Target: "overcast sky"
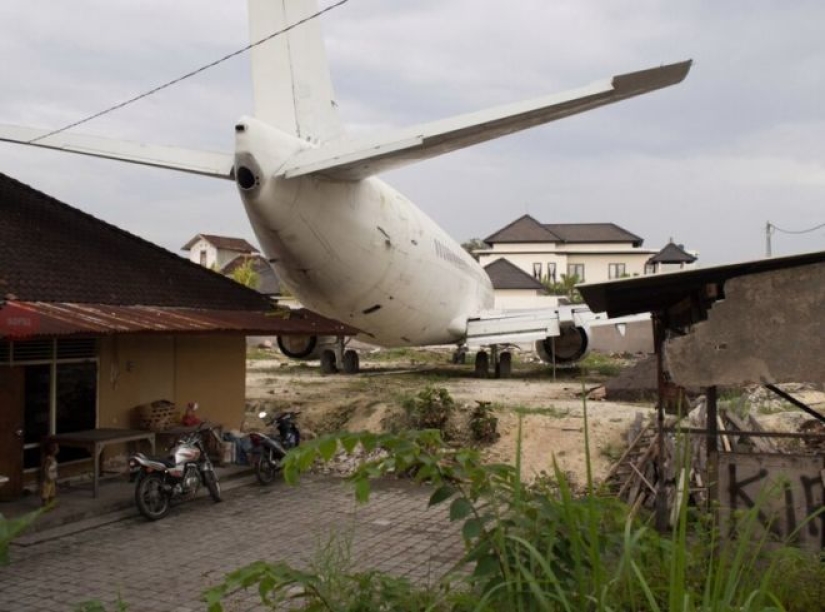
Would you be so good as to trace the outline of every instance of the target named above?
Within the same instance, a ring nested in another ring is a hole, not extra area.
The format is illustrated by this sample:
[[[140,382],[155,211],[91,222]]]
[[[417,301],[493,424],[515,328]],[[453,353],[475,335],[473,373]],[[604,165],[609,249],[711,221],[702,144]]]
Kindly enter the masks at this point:
[[[489,235],[526,212],[544,223],[613,222],[645,238],[645,247],[660,248],[671,238],[698,252],[703,266],[764,256],[766,221],[787,230],[803,230],[825,222],[825,45],[822,38],[825,4],[820,1],[675,2],[663,0],[510,0],[351,0],[322,18],[332,75],[342,116],[352,132],[399,127],[573,88],[616,74],[692,58],[695,66],[683,84],[382,175],[460,241]],[[55,129],[164,82],[248,44],[245,0],[72,0],[1,0],[0,5],[0,122]],[[70,204],[176,252],[197,232],[254,238],[232,182],[0,143],[0,171]],[[243,55],[176,87],[75,130],[111,137],[232,152],[234,120],[252,109],[248,56]],[[803,235],[775,234],[772,241],[774,255],[825,250],[825,228]]]

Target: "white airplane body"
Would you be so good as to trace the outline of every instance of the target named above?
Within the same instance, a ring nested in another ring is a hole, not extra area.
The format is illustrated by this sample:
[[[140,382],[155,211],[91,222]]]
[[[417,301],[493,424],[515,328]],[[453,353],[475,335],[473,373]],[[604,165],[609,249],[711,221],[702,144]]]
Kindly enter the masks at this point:
[[[464,249],[407,198],[373,175],[380,172],[485,141],[680,82],[690,69],[690,61],[622,75],[570,92],[473,113],[368,138],[348,139],[337,115],[318,19],[311,20],[252,49],[255,115],[237,120],[234,155],[114,141],[95,137],[0,125],[0,140],[33,145],[235,180],[259,244],[288,289],[309,309],[361,329],[372,343],[387,346],[415,346],[470,343],[478,345],[543,340],[561,334],[565,326],[586,327],[573,311],[493,312],[493,287],[485,271]],[[252,41],[258,41],[317,12],[314,0],[249,0]]]

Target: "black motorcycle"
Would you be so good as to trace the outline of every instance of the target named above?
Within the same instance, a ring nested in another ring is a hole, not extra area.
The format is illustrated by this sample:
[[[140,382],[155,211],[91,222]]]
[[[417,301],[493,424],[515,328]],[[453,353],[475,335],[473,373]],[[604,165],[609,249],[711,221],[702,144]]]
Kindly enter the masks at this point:
[[[264,485],[271,484],[280,468],[281,461],[289,450],[296,447],[300,444],[300,433],[295,422],[298,413],[290,411],[269,418],[266,412],[260,412],[259,417],[265,420],[270,419],[267,424],[271,430],[269,434],[258,432],[249,433],[249,437],[252,444],[252,450],[255,457],[255,473],[259,482]]]
[[[139,452],[129,458],[130,482],[136,481],[135,496],[136,504],[141,514],[151,520],[157,520],[164,517],[168,512],[172,501],[178,499],[191,499],[195,497],[201,484],[205,485],[215,503],[221,501],[220,485],[216,477],[213,466],[204,446],[202,432],[211,430],[205,428],[181,436],[169,452],[169,456],[165,458],[150,457]]]

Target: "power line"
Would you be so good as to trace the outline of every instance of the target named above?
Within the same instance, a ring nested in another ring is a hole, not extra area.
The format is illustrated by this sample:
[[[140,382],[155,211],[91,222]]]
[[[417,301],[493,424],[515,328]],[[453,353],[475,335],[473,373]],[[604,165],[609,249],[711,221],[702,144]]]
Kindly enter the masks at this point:
[[[802,230],[788,230],[780,228],[775,225],[768,223],[769,227],[774,231],[777,231],[788,234],[800,234],[809,233],[817,230],[821,228],[825,227],[825,223],[820,224],[811,228]]]
[[[339,0],[339,1],[282,29],[229,54],[170,81],[149,90],[125,101],[114,105],[70,124],[28,141],[27,144],[32,144],[68,130],[125,107],[181,82],[218,65],[272,39],[316,18],[348,2],[350,0]]]
[[[765,228],[766,242],[766,257],[772,257],[772,250],[771,237],[776,231],[787,234],[796,234],[794,235],[809,233],[825,227],[825,223],[820,224],[810,228],[801,230],[789,230],[780,228],[768,221]]]

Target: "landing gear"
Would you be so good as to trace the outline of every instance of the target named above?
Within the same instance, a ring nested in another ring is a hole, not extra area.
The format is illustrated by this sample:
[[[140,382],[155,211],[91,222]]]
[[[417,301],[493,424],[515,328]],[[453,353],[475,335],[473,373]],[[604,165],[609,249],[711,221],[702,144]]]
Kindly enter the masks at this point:
[[[336,358],[335,351],[330,349],[326,349],[321,352],[320,365],[321,373],[325,375],[336,373],[338,370],[336,364]]]
[[[351,349],[349,349],[343,352],[343,372],[346,374],[355,374],[359,372],[359,357],[356,351]]]
[[[507,351],[503,351],[499,356],[498,362],[496,365],[496,378],[507,379],[511,377],[512,370],[511,363],[511,353]]]
[[[466,364],[467,346],[458,346],[454,352],[450,361],[454,364]]]
[[[345,349],[345,342],[343,337],[339,337],[334,348],[327,348],[322,351],[320,357],[320,365],[321,373],[327,375],[339,372],[338,364],[340,364],[342,372],[346,374],[357,374],[360,370],[360,362],[358,354],[354,349]]]
[[[499,352],[498,347],[494,345],[491,348],[491,355],[484,351],[480,351],[476,354],[474,374],[476,378],[489,378],[489,368],[491,357],[494,364],[494,378],[510,378],[512,374],[512,357],[510,351],[505,351]]]
[[[474,374],[476,378],[487,378],[489,369],[489,361],[488,354],[484,351],[479,351],[476,355],[475,361],[475,365]]]

